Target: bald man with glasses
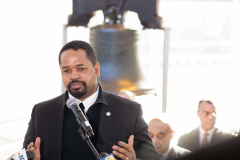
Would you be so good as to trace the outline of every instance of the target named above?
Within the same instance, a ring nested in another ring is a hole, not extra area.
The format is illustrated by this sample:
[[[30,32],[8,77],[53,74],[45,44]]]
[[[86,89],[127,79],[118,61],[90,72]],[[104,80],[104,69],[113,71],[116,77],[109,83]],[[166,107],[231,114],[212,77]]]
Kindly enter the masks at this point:
[[[178,142],[178,146],[185,148],[193,152],[205,147],[221,143],[234,137],[230,134],[219,130],[218,128],[214,127],[215,126],[216,118],[216,112],[214,104],[211,101],[207,100],[201,100],[199,103],[197,113],[201,123],[200,126],[188,133],[180,137]]]

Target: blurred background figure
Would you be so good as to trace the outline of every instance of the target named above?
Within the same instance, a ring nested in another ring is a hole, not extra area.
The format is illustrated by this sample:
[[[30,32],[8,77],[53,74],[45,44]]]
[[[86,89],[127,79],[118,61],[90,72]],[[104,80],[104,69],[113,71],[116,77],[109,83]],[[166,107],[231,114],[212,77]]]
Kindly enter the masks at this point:
[[[216,117],[216,110],[214,105],[211,101],[207,100],[201,100],[199,103],[197,112],[197,116],[199,117],[201,123],[200,126],[188,133],[180,137],[179,140],[178,145],[187,149],[193,152],[196,151],[201,148],[212,145],[218,144],[227,140],[228,140],[233,137],[231,134],[224,132],[219,129],[215,127]]]
[[[167,119],[161,120],[157,118],[155,118],[151,120],[148,125],[149,129],[150,138],[151,138],[156,151],[158,154],[160,158],[160,160],[171,160],[182,157],[187,154],[191,152],[190,151],[172,144],[171,141],[173,138],[175,134],[175,130],[173,128],[171,124]]]
[[[123,98],[129,99],[130,100],[135,101],[135,94],[134,93],[130,91],[129,91],[126,90],[122,91],[117,95]]]

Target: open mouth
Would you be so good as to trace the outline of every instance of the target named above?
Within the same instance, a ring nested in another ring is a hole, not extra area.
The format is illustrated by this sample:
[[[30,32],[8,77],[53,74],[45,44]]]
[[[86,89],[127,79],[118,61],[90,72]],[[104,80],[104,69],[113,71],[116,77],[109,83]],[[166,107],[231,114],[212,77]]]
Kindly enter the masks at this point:
[[[82,85],[83,87],[83,84],[79,82],[75,82],[71,84],[71,88],[74,89],[79,89]]]

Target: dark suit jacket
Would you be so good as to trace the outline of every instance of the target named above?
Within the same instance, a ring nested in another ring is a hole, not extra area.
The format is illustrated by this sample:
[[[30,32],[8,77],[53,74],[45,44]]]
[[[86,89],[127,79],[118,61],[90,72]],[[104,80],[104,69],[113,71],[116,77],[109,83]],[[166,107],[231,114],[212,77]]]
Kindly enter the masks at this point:
[[[240,137],[236,137],[219,144],[215,145],[204,148],[195,152],[184,157],[179,159],[180,160],[239,160],[240,158]]]
[[[98,152],[107,152],[108,154],[112,152],[112,146],[118,144],[118,141],[122,141],[127,143],[128,139],[131,135],[134,135],[134,149],[136,153],[136,157],[139,159],[148,160],[157,160],[158,157],[148,133],[147,125],[142,117],[142,110],[140,104],[120,97],[107,92],[103,90],[99,84],[99,94],[96,103],[101,103],[99,123],[97,139],[96,148]],[[25,136],[24,144],[25,149],[30,142],[35,142],[36,137],[41,137],[40,153],[41,151],[41,160],[61,160],[62,136],[63,122],[64,106],[66,102],[66,97],[68,94],[66,91],[66,93],[50,100],[40,103],[34,106],[26,135]],[[110,112],[112,114],[110,116],[106,116],[106,112]]]
[[[174,160],[178,158],[182,157],[192,152],[188,150],[177,146],[173,146],[168,155],[166,159],[167,160]]]
[[[199,138],[199,128],[197,128],[191,131],[191,132],[184,135],[179,138],[178,145],[179,146],[183,148],[185,148],[193,152],[194,152],[200,149]],[[221,143],[234,137],[231,134],[221,131],[217,128],[215,128],[212,138],[209,144],[209,146]]]

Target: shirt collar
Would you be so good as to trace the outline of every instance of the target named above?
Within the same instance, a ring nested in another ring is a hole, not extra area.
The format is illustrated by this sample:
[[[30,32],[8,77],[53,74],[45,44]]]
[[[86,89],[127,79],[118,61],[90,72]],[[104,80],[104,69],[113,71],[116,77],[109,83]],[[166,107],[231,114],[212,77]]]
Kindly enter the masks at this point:
[[[200,125],[199,127],[199,145],[201,146],[202,141],[204,137],[204,134],[206,131],[204,130],[203,129]],[[207,132],[208,134],[207,139],[208,143],[210,143],[215,129],[214,126],[211,130],[207,131]]]
[[[85,107],[84,112],[86,113],[91,106],[95,103],[98,97],[99,91],[99,85],[97,89],[93,94],[83,101],[81,101],[72,96],[68,91],[69,98],[75,99],[76,100],[78,105],[81,103],[83,103],[84,107]]]
[[[204,128],[201,127],[201,124],[199,127],[199,131],[200,135],[202,135],[203,136],[206,131],[202,129]],[[210,137],[213,133],[215,128],[214,126],[213,128],[207,131],[208,135],[210,135]]]

